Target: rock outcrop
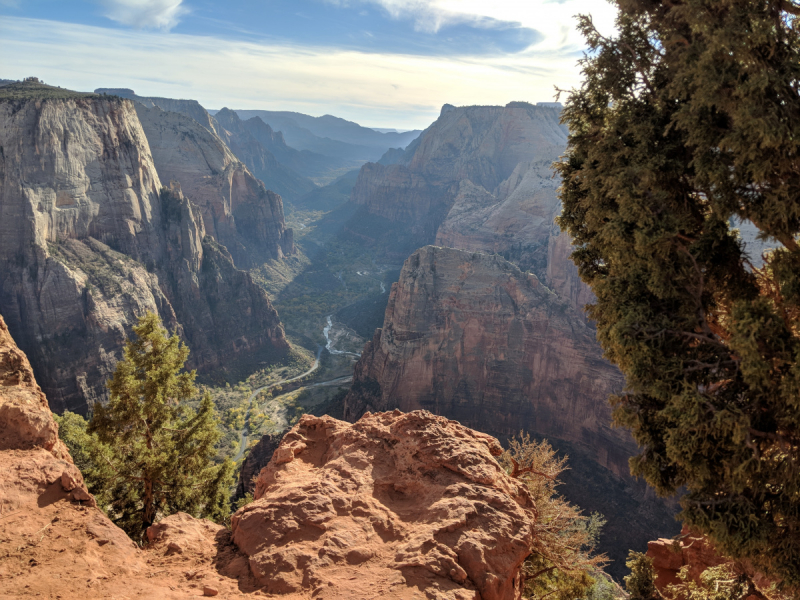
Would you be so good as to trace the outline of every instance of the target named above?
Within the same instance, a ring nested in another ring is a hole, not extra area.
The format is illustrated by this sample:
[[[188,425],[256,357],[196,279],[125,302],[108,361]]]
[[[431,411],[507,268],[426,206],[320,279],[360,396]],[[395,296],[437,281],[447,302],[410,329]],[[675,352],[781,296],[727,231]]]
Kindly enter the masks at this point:
[[[502,452],[497,440],[426,412],[368,415],[354,426],[328,417],[305,416],[286,437],[257,481],[256,500],[233,515],[233,533],[222,526],[182,513],[170,515],[146,530],[148,545],[141,550],[96,507],[64,444],[25,355],[17,348],[0,316],[0,595],[12,600],[39,596],[67,599],[130,597],[173,598],[252,595],[306,600],[317,599],[365,600],[377,597],[399,600],[418,596],[435,600],[518,600],[520,566],[530,551],[535,506],[525,486],[507,475],[493,458]]]
[[[230,534],[224,527],[180,514],[166,518],[147,532],[151,545],[146,552],[141,550],[97,508],[67,450],[58,437],[58,429],[26,357],[14,343],[4,322],[0,316],[0,526],[0,598],[14,600],[38,596],[68,599],[138,597],[176,599],[203,594],[206,588],[226,595],[259,589],[249,572],[246,560],[231,543]]]
[[[318,598],[412,598],[416,592],[429,599],[456,599],[511,600],[519,597],[519,568],[530,551],[535,506],[526,487],[508,476],[493,458],[503,451],[495,439],[424,411],[369,414],[353,425],[327,417],[306,416],[288,433],[257,481],[255,500],[232,516],[233,540],[248,557],[252,573],[268,593]]]
[[[0,103],[0,308],[14,336],[30,358],[54,410],[86,412],[93,403],[106,398],[105,382],[114,368],[131,325],[146,311],[158,312],[166,326],[183,334],[191,348],[190,365],[204,371],[232,366],[238,360],[263,360],[288,348],[278,317],[265,293],[243,272],[236,270],[226,249],[207,234],[198,210],[175,188],[164,193],[148,144],[132,102],[120,99],[98,98],[7,100]]]
[[[773,583],[754,571],[746,561],[734,561],[718,554],[712,542],[706,537],[691,530],[685,525],[681,534],[674,539],[660,539],[649,542],[646,555],[652,559],[656,575],[656,587],[663,592],[668,586],[681,583],[678,574],[682,569],[687,568],[688,580],[700,583],[703,572],[712,567],[727,565],[737,574],[746,574],[757,587],[766,592]],[[763,600],[764,596],[752,594],[743,600]]]
[[[637,449],[628,432],[612,428],[608,396],[623,389],[623,375],[603,358],[593,330],[573,308],[535,278],[499,256],[428,246],[417,251],[405,262],[398,282],[393,285],[383,326],[366,345],[354,371],[354,383],[345,399],[345,420],[354,421],[367,411],[425,409],[503,439],[525,431],[537,438],[545,437],[570,457],[571,472],[567,472],[564,494],[587,512],[599,511],[609,520],[600,544],[615,562],[610,572],[621,577],[628,548],[643,548],[657,530],[661,536],[674,533],[673,511],[629,475],[628,459]]]
[[[231,151],[220,137],[204,128],[196,121],[182,114],[163,111],[157,107],[149,109],[137,103],[136,111],[147,139],[159,178],[163,183],[176,181],[202,217],[206,233],[229,250],[237,267],[245,269],[254,267],[270,259],[279,259],[294,252],[292,230],[285,227],[282,198],[266,188]]]

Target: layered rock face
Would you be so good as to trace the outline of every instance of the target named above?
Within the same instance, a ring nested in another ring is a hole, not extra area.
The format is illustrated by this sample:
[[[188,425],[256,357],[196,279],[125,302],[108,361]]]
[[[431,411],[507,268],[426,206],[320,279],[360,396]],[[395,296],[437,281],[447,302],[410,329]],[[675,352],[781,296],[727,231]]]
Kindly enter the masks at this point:
[[[232,519],[233,540],[248,557],[252,573],[268,593],[317,598],[411,598],[417,592],[430,599],[455,599],[511,600],[520,597],[519,567],[530,552],[535,506],[526,487],[508,476],[493,458],[503,452],[497,440],[423,411],[404,414],[397,412],[366,415],[353,426],[329,417],[306,416],[288,433],[257,481],[254,502],[235,513]]]
[[[354,372],[354,383],[344,401],[345,420],[354,421],[367,411],[426,409],[505,440],[524,431],[537,438],[545,438],[570,459],[563,494],[587,513],[601,512],[608,520],[599,545],[614,560],[608,572],[622,578],[628,549],[643,549],[655,532],[668,536],[676,532],[671,507],[629,476],[628,459],[637,449],[627,431],[611,428],[611,410],[606,398],[623,390],[623,375],[603,358],[593,330],[569,304],[537,280],[500,256],[427,246],[417,251],[407,260],[391,292],[383,326],[365,346]]]
[[[206,233],[228,248],[238,268],[250,268],[269,259],[279,259],[294,252],[292,230],[285,227],[282,198],[266,189],[234,155],[220,137],[204,128],[196,121],[184,115],[136,104],[136,111],[147,139],[158,175],[162,182],[177,181],[202,217]]]
[[[538,237],[543,225],[545,240],[558,205],[554,192],[558,182],[552,180],[549,164],[564,151],[567,131],[559,124],[559,110],[520,103],[513,103],[505,107],[451,107],[410,146],[401,160],[393,165],[369,164],[364,167],[352,195],[353,201],[366,207],[369,213],[409,227],[423,243],[431,243],[440,236],[436,244],[472,244],[468,249],[503,251],[532,237]],[[519,210],[526,214],[527,219],[519,219]]]
[[[106,398],[105,382],[112,373],[131,325],[146,311],[158,312],[167,327],[181,331],[192,349],[190,364],[201,371],[224,367],[243,357],[284,351],[288,346],[276,313],[264,292],[244,273],[236,270],[227,251],[206,234],[202,218],[178,188],[164,194],[145,135],[131,101],[94,97],[90,99],[9,101],[0,103],[0,267],[0,308],[13,334],[32,361],[54,410],[87,411],[92,404]]]
[[[509,436],[525,430],[575,443],[593,454],[597,463],[620,475],[628,474],[627,459],[635,447],[627,434],[611,428],[610,409],[605,399],[624,387],[621,373],[603,359],[592,330],[562,301],[536,279],[498,256],[429,246],[416,251],[405,263],[398,282],[392,289],[383,327],[366,346],[355,370],[355,383],[345,402],[345,419],[354,420],[366,411],[427,409],[489,433]]]
[[[461,107],[445,106],[439,119],[399,156],[392,157],[391,164],[370,164],[363,166],[352,194],[352,201],[363,206],[368,214],[387,221],[386,229],[405,231],[415,247],[430,243],[464,250],[497,253],[526,270],[530,270],[578,310],[593,299],[591,292],[580,280],[568,256],[571,252],[569,237],[561,235],[553,221],[561,209],[556,190],[560,183],[551,166],[566,150],[567,131],[559,122],[560,107],[512,103],[505,107]],[[352,227],[356,234],[369,237],[375,226],[371,221],[363,231],[358,228],[359,215]]]

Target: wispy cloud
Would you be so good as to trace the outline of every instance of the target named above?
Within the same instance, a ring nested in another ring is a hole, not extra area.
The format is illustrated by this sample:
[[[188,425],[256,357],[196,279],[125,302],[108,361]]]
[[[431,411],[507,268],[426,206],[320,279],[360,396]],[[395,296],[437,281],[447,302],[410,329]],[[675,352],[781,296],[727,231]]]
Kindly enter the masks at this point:
[[[473,27],[486,29],[515,27],[535,29],[545,34],[536,46],[555,48],[570,45],[580,46],[582,41],[575,27],[575,15],[580,14],[592,14],[600,30],[612,30],[616,9],[608,0],[322,0],[335,6],[350,7],[364,4],[381,6],[392,19],[411,19],[418,31],[436,33],[445,28],[456,25],[467,24]]]
[[[98,87],[132,87],[138,94],[197,99],[208,108],[255,108],[299,111],[318,115],[330,113],[375,127],[422,128],[437,118],[441,105],[505,104],[512,100],[547,101],[553,99],[553,86],[570,87],[580,81],[575,56],[554,52],[523,53],[507,57],[442,57],[360,52],[329,47],[313,47],[284,44],[260,44],[173,33],[167,35],[144,31],[123,31],[59,22],[7,17],[0,19],[0,55],[4,56],[2,76],[12,78],[35,75],[54,85],[90,91]]]
[[[177,25],[181,16],[188,12],[182,5],[182,0],[98,0],[104,8],[106,17],[124,25],[139,29],[158,29],[168,31]]]

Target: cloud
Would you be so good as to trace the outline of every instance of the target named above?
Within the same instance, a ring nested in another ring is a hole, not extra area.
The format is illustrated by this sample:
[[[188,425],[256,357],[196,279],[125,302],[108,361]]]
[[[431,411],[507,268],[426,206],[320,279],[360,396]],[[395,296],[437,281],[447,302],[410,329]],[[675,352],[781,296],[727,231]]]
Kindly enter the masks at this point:
[[[592,14],[598,28],[607,32],[613,30],[616,8],[607,0],[322,0],[330,4],[343,7],[350,7],[367,4],[381,7],[392,19],[411,19],[416,30],[433,34],[449,27],[465,24],[478,29],[527,29],[545,32],[544,36],[536,42],[539,47],[554,48],[570,46],[581,47],[584,43],[575,27],[575,16],[579,14]]]
[[[565,89],[579,84],[580,76],[575,55],[553,52],[521,53],[509,56],[445,57],[362,52],[331,47],[313,47],[288,44],[254,43],[174,33],[168,35],[138,30],[113,30],[99,27],[33,19],[0,17],[0,53],[4,58],[5,77],[16,78],[33,74],[50,84],[85,91],[101,87],[128,87],[140,94],[196,99],[209,108],[244,108],[298,111],[318,115],[329,113],[370,126],[404,128],[425,127],[437,118],[441,104],[472,105],[503,105],[513,100],[552,101],[555,85]]]
[[[98,0],[105,9],[105,16],[112,20],[137,29],[159,29],[168,31],[177,25],[181,16],[187,12],[182,5],[182,0]]]

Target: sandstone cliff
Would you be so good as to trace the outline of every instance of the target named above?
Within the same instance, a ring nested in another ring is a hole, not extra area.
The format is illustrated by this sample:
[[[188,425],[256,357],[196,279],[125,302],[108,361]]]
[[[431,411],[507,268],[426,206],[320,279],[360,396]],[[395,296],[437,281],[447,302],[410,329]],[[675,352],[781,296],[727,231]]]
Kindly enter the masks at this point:
[[[366,411],[426,409],[490,433],[511,436],[523,429],[545,436],[567,440],[592,452],[597,463],[620,475],[628,474],[627,459],[636,447],[625,432],[611,428],[610,409],[605,399],[623,388],[622,373],[604,360],[592,332],[572,310],[531,274],[527,274],[498,256],[427,246],[414,253],[405,263],[398,282],[392,288],[383,329],[378,330],[357,364],[353,389],[345,401],[345,419],[354,420]]]
[[[257,501],[239,510],[233,517],[234,534],[225,527],[181,513],[165,518],[147,530],[148,546],[141,550],[97,508],[58,433],[58,428],[24,354],[15,345],[0,316],[0,597],[14,600],[38,596],[67,599],[135,597],[174,599],[201,596],[266,596],[302,600],[403,599],[420,596],[434,600],[517,600],[520,566],[530,550],[535,508],[526,487],[508,477],[493,458],[502,450],[496,440],[428,413],[370,415],[354,426],[328,417],[305,417],[284,439],[271,463],[258,477]]]
[[[440,117],[400,156],[394,156],[390,164],[368,164],[362,167],[351,200],[364,207],[349,226],[360,237],[377,238],[389,232],[398,252],[430,243],[465,250],[499,253],[525,270],[531,270],[549,287],[567,299],[574,308],[580,309],[593,297],[568,258],[570,251],[569,238],[560,236],[553,222],[560,210],[557,189],[560,183],[550,166],[565,152],[567,135],[559,120],[560,108],[515,102],[505,106],[445,107]]]
[[[637,449],[627,431],[611,428],[611,411],[606,398],[624,388],[622,373],[603,359],[593,331],[569,304],[539,282],[537,278],[498,256],[429,246],[416,251],[405,263],[398,282],[393,285],[383,326],[366,345],[355,368],[354,383],[345,400],[345,420],[354,421],[367,411],[426,409],[505,440],[523,430],[548,440],[571,457],[565,494],[587,512],[600,511],[609,521],[600,543],[615,561],[609,572],[621,577],[628,548],[642,548],[657,530],[661,535],[673,533],[672,510],[628,474],[628,459]]]
[[[177,181],[202,217],[207,234],[226,247],[238,268],[251,268],[270,259],[278,259],[294,252],[292,230],[285,227],[282,197],[266,189],[237,158],[219,136],[203,128],[198,122],[184,115],[155,108],[149,109],[137,103],[136,110],[151,151],[155,167],[162,182]]]
[[[236,270],[226,250],[205,233],[203,221],[177,188],[165,195],[141,124],[130,100],[95,98],[0,101],[0,307],[14,336],[30,357],[54,410],[68,409],[83,412],[106,395],[105,382],[112,372],[130,326],[147,310],[157,312],[168,327],[181,331],[192,349],[190,365],[204,371],[228,366],[240,359],[283,352],[287,346],[279,320],[265,293],[244,273]]]

